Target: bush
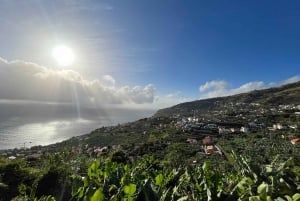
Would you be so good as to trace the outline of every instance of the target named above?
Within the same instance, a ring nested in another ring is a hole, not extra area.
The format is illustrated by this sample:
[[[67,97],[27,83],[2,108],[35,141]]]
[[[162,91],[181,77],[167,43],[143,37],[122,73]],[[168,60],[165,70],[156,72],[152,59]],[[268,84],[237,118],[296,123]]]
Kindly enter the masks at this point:
[[[0,200],[3,201],[10,200],[14,197],[16,197],[19,193],[19,186],[22,185],[28,186],[28,187],[24,193],[29,194],[30,194],[32,189],[31,187],[36,179],[39,176],[29,169],[31,168],[26,167],[25,163],[17,160],[17,161],[8,162],[4,164],[0,165],[0,173],[1,177],[2,187],[0,187],[0,196],[1,194]]]
[[[62,166],[60,167],[51,167],[48,172],[44,174],[40,180],[39,179],[36,191],[36,195],[39,199],[43,196],[48,195],[54,196],[57,200],[69,200],[71,197],[71,186],[70,173],[67,169]]]

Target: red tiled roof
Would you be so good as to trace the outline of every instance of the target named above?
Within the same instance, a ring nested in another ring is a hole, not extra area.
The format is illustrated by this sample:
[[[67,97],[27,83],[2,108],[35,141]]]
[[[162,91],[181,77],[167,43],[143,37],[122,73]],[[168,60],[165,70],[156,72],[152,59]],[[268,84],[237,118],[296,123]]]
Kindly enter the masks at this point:
[[[293,144],[297,144],[300,143],[300,138],[295,138],[291,140],[292,145]]]
[[[202,141],[204,145],[208,145],[213,143],[213,141],[212,137],[208,136],[205,137],[205,139],[204,137]]]

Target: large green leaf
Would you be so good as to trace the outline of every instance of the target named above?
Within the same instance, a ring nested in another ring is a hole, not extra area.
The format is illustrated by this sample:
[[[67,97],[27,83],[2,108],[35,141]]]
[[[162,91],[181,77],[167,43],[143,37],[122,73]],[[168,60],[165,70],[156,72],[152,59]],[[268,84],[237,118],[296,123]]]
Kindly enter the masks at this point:
[[[249,196],[249,201],[261,201],[260,197],[258,196],[251,196],[250,198]]]
[[[264,182],[258,186],[257,191],[260,197],[265,200],[267,196],[267,194],[269,190],[269,185]]]
[[[97,192],[96,190],[91,199],[91,201],[103,201],[104,200],[104,196],[100,188],[99,190],[98,188]]]
[[[131,184],[125,186],[124,189],[124,193],[129,195],[133,195],[136,191],[136,185],[131,183]]]
[[[300,194],[298,193],[294,194],[292,197],[293,201],[300,201]]]
[[[159,174],[155,177],[155,184],[159,186],[161,186],[164,178],[164,177],[161,173]]]

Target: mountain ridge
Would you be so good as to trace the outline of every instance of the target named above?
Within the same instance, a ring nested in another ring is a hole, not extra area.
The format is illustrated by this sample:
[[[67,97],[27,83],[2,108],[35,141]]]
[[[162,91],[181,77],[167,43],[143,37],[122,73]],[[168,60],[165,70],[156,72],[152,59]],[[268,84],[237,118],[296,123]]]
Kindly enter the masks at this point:
[[[166,108],[161,109],[157,111],[154,115],[154,117],[170,116],[179,115],[191,115],[194,111],[206,113],[211,110],[215,110],[220,108],[220,104],[226,107],[226,104],[233,103],[255,103],[267,105],[296,104],[300,105],[300,81],[275,87],[259,90],[254,90],[249,92],[243,93],[222,97],[217,97],[186,102],[182,103]]]

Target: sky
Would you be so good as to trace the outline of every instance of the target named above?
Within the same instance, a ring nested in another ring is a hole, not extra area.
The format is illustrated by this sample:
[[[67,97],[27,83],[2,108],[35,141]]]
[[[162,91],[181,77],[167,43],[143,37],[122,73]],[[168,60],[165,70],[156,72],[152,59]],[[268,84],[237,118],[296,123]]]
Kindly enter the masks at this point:
[[[152,114],[158,109],[171,106],[182,102],[241,93],[253,90],[279,86],[283,84],[300,81],[300,2],[291,0],[287,2],[274,0],[259,1],[219,0],[206,1],[186,0],[55,0],[48,1],[44,0],[0,0],[0,104],[17,105],[22,108],[45,105],[51,108],[55,106],[58,112],[66,110],[65,113],[79,117],[92,118],[98,113],[89,111],[96,107],[102,115],[104,111],[116,114],[120,111],[124,114],[130,113],[136,118],[135,112],[139,111],[139,117]],[[74,59],[70,64],[63,66],[53,56],[53,49],[61,44],[73,51]],[[24,110],[26,115],[32,113]]]

